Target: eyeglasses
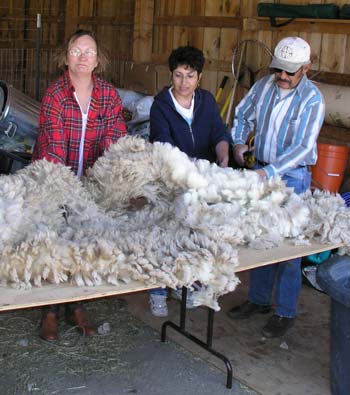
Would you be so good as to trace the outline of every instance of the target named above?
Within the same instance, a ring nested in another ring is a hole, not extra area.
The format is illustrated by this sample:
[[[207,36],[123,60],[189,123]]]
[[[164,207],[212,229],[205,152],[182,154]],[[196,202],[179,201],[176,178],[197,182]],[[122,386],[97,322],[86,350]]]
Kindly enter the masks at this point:
[[[289,76],[295,76],[295,75],[302,67],[297,70],[298,71],[293,72],[289,72],[285,70],[277,68],[274,68],[272,69],[274,73],[278,73],[279,74],[283,72],[283,71]]]
[[[92,58],[96,56],[97,54],[97,52],[93,49],[91,48],[84,51],[82,51],[78,48],[73,48],[68,51],[71,56],[75,57],[79,57],[82,55],[86,56],[88,58]]]

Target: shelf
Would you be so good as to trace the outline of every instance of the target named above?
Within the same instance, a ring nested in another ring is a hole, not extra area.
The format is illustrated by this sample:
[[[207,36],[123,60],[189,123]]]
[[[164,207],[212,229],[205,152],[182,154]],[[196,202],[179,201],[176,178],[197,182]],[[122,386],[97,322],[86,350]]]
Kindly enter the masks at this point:
[[[319,33],[342,34],[350,34],[350,19],[327,19],[305,18],[296,18],[286,25],[287,26],[275,27],[271,26],[269,17],[259,17],[255,18],[245,18],[243,25],[243,29],[252,31],[265,30],[297,31],[311,33]],[[276,23],[282,23],[287,21],[291,18],[276,18]]]

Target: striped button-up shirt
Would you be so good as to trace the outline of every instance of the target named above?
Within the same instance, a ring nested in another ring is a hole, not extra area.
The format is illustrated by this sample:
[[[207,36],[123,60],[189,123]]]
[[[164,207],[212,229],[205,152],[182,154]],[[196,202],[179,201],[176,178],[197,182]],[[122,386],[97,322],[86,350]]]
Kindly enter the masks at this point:
[[[74,95],[74,89],[67,71],[64,75],[54,82],[48,89],[42,101],[39,122],[39,127],[37,139],[33,154],[33,160],[45,158],[50,161],[63,164],[72,168],[75,174],[78,170],[80,141],[82,136],[82,114],[78,103]],[[92,166],[96,161],[110,145],[126,134],[126,125],[123,117],[121,100],[115,87],[103,80],[93,75],[93,88],[86,126],[83,153],[83,171]]]
[[[324,120],[325,110],[324,100],[321,93],[313,83],[304,75],[297,86],[285,96],[281,96],[279,87],[276,85],[274,75],[270,75],[258,80],[236,108],[234,121],[231,133],[234,144],[245,144],[250,132],[255,130],[255,156],[258,160],[268,163],[264,168],[269,178],[277,174],[282,175],[291,169],[300,166],[316,164],[317,156],[317,148],[316,141]]]

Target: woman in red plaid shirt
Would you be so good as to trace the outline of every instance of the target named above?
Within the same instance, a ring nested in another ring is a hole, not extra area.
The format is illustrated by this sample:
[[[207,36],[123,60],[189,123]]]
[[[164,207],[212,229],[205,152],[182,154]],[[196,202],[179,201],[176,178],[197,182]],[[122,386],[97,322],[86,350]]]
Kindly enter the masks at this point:
[[[122,113],[122,103],[115,87],[109,83],[96,76],[95,72],[103,71],[107,64],[107,59],[99,47],[93,32],[85,30],[78,30],[69,37],[58,58],[58,65],[65,69],[65,73],[48,88],[42,101],[39,122],[39,127],[37,139],[33,154],[33,160],[44,159],[69,166],[78,177],[82,176],[88,167],[91,167],[110,145],[126,134],[126,126]],[[87,336],[95,334],[96,330],[88,321],[85,310],[82,304],[66,304],[66,319],[71,325],[76,325],[79,331]],[[58,340],[57,323],[59,304],[43,308],[40,332],[40,337],[45,340]]]

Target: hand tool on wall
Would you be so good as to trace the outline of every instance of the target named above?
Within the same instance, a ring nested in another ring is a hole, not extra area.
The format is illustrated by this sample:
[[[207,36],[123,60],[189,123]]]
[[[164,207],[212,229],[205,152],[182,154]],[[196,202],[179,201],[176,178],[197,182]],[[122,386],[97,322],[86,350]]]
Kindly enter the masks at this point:
[[[216,102],[218,103],[218,102],[220,98],[224,88],[229,78],[229,77],[225,75],[222,80],[215,97]]]

